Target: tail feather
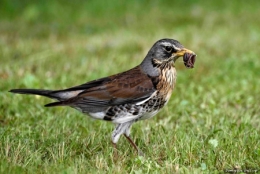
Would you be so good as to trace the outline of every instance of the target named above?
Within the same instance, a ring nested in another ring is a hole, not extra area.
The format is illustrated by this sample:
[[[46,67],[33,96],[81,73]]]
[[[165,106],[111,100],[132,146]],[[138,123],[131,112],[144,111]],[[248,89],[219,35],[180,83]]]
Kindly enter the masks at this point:
[[[45,107],[62,106],[68,105],[67,100],[74,97],[76,95],[82,91],[73,91],[65,92],[60,90],[54,91],[56,90],[51,90],[33,89],[11,89],[9,92],[20,94],[26,94],[39,95],[43,96],[57,100],[59,101],[57,102],[50,103],[45,105]]]
[[[33,89],[11,89],[9,92],[21,94],[26,94],[39,95],[51,98],[58,99],[58,98],[53,92],[55,91],[49,90]]]
[[[49,93],[53,91],[49,90],[35,89],[12,89],[8,92],[23,94],[29,94],[40,95],[44,95],[44,96],[49,94]]]
[[[49,103],[43,106],[48,107],[61,106],[65,106],[64,102],[52,102],[54,103]]]

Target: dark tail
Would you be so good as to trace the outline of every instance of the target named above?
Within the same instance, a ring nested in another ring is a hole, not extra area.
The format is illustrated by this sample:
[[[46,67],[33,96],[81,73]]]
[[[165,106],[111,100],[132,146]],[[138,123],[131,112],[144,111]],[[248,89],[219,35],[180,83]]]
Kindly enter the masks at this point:
[[[49,107],[60,106],[66,106],[65,102],[61,102],[63,101],[59,102],[55,102],[44,105],[45,107]]]
[[[53,98],[51,97],[54,97],[50,94],[54,91],[49,90],[35,89],[11,89],[9,92],[20,94],[26,94],[41,95],[47,97]]]
[[[60,91],[49,90],[35,89],[13,89],[9,91],[9,92],[21,94],[26,94],[39,95],[54,99],[58,100],[58,102],[50,103],[45,105],[46,107],[61,106],[65,106],[67,103],[63,100],[66,100],[71,97],[73,97],[72,95],[68,94],[68,96],[66,96],[66,92]],[[75,94],[77,94],[76,92]]]
[[[13,89],[9,91],[9,92],[21,94],[26,94],[39,95],[55,99],[59,99],[58,98],[55,94],[54,91],[50,90],[33,89],[32,89]]]

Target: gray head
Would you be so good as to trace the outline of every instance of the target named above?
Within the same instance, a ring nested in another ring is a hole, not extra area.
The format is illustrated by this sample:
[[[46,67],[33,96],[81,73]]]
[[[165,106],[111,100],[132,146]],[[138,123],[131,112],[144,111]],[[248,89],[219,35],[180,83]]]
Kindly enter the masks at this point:
[[[151,76],[157,76],[159,72],[158,68],[155,67],[155,61],[157,65],[158,64],[170,63],[171,64],[176,61],[179,57],[181,57],[186,53],[192,54],[195,55],[194,52],[191,51],[183,47],[177,40],[171,39],[161,39],[156,42],[149,51],[145,58],[141,64],[141,67],[145,73]]]

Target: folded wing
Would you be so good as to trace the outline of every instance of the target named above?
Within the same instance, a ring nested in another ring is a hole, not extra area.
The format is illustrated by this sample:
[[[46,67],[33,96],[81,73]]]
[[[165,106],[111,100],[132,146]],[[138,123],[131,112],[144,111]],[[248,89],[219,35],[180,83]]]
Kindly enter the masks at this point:
[[[52,103],[46,105],[47,107],[54,106],[62,106],[66,105],[81,109],[84,112],[92,112],[93,108],[106,108],[110,106],[120,105],[128,103],[136,103],[141,102],[149,98],[155,90],[152,80],[146,74],[142,73],[140,67],[137,67],[125,72],[115,75],[97,80],[78,86],[70,88],[64,90],[56,91],[61,94],[64,93],[69,93],[77,90],[78,94],[73,97],[63,101]]]

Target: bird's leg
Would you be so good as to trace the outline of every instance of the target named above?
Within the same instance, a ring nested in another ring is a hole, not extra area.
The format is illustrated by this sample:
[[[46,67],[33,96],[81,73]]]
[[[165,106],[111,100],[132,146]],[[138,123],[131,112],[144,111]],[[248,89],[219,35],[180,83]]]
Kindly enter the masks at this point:
[[[138,153],[138,147],[137,146],[130,137],[124,134],[124,135],[131,144],[135,149]]]
[[[115,150],[116,149],[117,151],[117,147],[116,143],[113,143],[112,141],[112,144]]]
[[[117,124],[115,129],[112,134],[112,144],[114,148],[114,155],[117,159],[118,155],[118,152],[116,143],[117,143],[119,139],[121,134],[123,133],[125,129],[124,129],[125,127],[124,126],[126,125],[122,124]]]
[[[125,133],[124,135],[131,144],[135,149],[137,152],[139,156],[144,156],[144,154],[137,146],[130,137],[131,136],[127,136]]]
[[[115,144],[112,140],[112,144],[114,148],[114,153],[113,153],[116,160],[118,157],[118,152],[116,142]]]

